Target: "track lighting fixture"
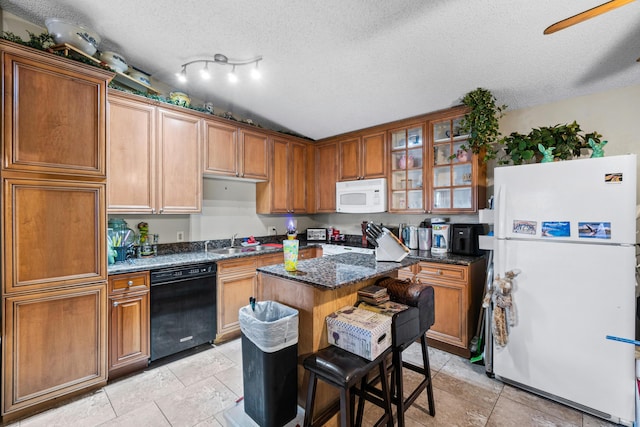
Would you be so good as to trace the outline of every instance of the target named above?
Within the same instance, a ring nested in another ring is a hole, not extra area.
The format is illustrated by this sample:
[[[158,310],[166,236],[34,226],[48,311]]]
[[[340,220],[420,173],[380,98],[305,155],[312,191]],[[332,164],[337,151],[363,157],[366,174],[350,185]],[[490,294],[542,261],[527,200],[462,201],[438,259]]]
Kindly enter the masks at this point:
[[[211,78],[211,72],[209,68],[209,64],[228,65],[232,67],[231,71],[228,74],[228,80],[232,83],[236,83],[239,79],[239,77],[235,70],[237,66],[255,64],[251,71],[251,75],[253,79],[260,79],[260,72],[258,68],[258,63],[263,59],[261,55],[254,58],[246,60],[233,60],[222,54],[215,54],[213,59],[202,59],[194,60],[181,65],[182,69],[176,76],[181,83],[187,82],[187,67],[194,64],[204,63],[204,67],[200,69],[200,74],[203,79],[207,80]]]

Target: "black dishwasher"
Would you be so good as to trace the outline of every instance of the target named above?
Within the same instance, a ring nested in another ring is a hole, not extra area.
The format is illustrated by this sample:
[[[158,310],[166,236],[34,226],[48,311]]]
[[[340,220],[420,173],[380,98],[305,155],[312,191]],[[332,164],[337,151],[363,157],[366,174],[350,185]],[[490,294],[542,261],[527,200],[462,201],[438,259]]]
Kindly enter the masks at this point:
[[[216,263],[201,263],[151,270],[150,275],[151,287],[150,291],[151,351],[151,361],[183,351],[205,343],[214,341],[216,332]]]

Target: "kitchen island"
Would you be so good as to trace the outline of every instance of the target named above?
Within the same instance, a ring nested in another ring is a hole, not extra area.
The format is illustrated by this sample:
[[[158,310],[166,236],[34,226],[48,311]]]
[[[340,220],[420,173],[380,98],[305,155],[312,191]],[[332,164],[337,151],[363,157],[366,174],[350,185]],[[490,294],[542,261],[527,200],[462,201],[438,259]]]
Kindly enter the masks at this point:
[[[374,255],[350,253],[323,257],[298,262],[297,271],[289,272],[284,270],[284,264],[273,265],[258,268],[258,293],[262,300],[274,300],[298,310],[299,314],[298,361],[298,403],[304,407],[308,379],[302,366],[302,359],[306,355],[328,346],[327,332],[325,319],[327,315],[345,306],[356,304],[358,290],[375,282],[382,277],[397,277],[398,270],[417,264],[420,260],[408,257],[400,262],[376,262]],[[337,390],[320,382],[316,394],[316,412],[325,408],[337,397]]]

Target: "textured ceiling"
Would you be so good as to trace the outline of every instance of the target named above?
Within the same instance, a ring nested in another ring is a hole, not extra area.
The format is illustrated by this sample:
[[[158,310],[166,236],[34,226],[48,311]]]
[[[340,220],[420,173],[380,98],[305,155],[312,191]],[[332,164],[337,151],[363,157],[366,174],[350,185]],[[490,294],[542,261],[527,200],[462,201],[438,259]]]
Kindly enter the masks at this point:
[[[58,17],[92,28],[103,38],[99,49],[119,51],[131,64],[151,73],[153,77],[196,98],[213,102],[217,112],[226,111],[276,129],[286,129],[316,139],[453,106],[468,91],[480,86],[491,90],[501,103],[513,109],[640,83],[640,17],[640,2],[635,2],[552,35],[543,35],[543,30],[552,23],[599,4],[605,0],[430,0],[334,0],[312,1],[254,0],[239,1],[199,0],[0,0],[0,8],[43,27],[45,18]],[[183,63],[200,58],[212,59],[217,52],[238,60],[263,55],[260,67],[263,77],[258,83],[249,79],[247,66],[236,71],[245,79],[232,86],[225,78],[226,67],[214,66],[214,78],[205,84],[198,83],[197,67],[189,67],[190,82],[183,86],[174,78]]]

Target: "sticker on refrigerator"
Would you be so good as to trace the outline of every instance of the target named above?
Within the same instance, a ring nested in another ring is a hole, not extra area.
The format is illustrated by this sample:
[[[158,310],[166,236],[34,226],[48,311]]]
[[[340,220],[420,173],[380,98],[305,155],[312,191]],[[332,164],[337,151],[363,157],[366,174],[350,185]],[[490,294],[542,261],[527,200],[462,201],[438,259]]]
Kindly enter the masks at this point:
[[[542,224],[542,237],[558,238],[561,237],[570,237],[570,222],[566,221],[543,221]]]
[[[535,235],[537,231],[537,221],[533,221],[513,220],[513,228],[512,232],[515,234],[520,234]]]
[[[579,234],[579,238],[607,239],[611,239],[611,222],[579,222],[578,228]]]
[[[623,173],[606,173],[605,176],[605,183],[621,183],[623,180]]]

